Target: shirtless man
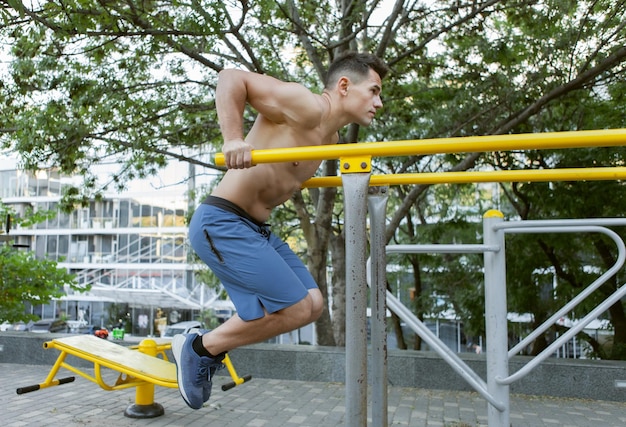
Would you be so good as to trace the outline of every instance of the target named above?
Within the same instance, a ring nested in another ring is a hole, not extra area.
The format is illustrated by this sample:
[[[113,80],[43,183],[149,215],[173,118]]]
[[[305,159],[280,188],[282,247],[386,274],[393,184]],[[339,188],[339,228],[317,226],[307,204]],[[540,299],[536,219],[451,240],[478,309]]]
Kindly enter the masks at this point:
[[[324,305],[320,290],[303,263],[286,244],[270,231],[267,221],[273,208],[287,201],[316,171],[321,162],[314,161],[251,165],[251,150],[256,149],[333,144],[338,142],[338,130],[351,123],[368,126],[382,104],[380,93],[387,66],[374,55],[350,52],[331,63],[322,95],[315,94],[299,84],[283,82],[268,76],[237,70],[225,70],[220,73],[216,93],[216,105],[221,132],[224,139],[223,152],[228,170],[212,194],[196,210],[190,223],[189,234],[192,247],[222,282],[237,310],[237,314],[211,332],[175,336],[172,345],[177,371],[179,389],[183,398],[191,408],[198,409],[209,399],[213,374],[220,366],[226,352],[240,346],[259,342],[314,322],[321,315]],[[244,139],[243,113],[246,102],[259,112],[254,124]]]

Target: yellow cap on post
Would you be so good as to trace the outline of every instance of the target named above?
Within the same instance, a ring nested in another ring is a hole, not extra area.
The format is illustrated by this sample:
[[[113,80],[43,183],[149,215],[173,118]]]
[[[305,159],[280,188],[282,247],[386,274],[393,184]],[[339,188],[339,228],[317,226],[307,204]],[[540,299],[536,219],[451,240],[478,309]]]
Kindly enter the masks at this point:
[[[498,210],[493,209],[486,211],[483,217],[486,218],[504,218],[504,216],[502,212]]]

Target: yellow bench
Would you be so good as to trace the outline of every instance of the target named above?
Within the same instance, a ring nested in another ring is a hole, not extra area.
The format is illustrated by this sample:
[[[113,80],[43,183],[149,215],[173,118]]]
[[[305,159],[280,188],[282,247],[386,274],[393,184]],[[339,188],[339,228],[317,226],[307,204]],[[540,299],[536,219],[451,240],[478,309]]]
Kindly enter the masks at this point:
[[[96,383],[105,390],[115,390],[136,387],[136,396],[135,403],[129,406],[124,413],[129,418],[150,418],[163,415],[164,411],[162,406],[154,402],[154,386],[177,388],[176,365],[167,360],[165,351],[172,347],[170,342],[145,339],[136,347],[130,348],[90,335],[79,335],[55,339],[44,343],[46,349],[54,348],[61,352],[44,382],[36,385],[18,388],[16,393],[21,394],[67,383],[74,381],[74,377],[56,379],[59,369],[64,368]],[[226,366],[233,381],[221,387],[224,391],[250,380],[250,376],[239,377],[236,372],[227,354],[223,362]],[[72,355],[93,363],[94,371],[92,375],[66,362],[67,355]],[[111,385],[106,383],[102,376],[103,367],[120,373],[115,383]],[[155,357],[160,354],[163,358]]]

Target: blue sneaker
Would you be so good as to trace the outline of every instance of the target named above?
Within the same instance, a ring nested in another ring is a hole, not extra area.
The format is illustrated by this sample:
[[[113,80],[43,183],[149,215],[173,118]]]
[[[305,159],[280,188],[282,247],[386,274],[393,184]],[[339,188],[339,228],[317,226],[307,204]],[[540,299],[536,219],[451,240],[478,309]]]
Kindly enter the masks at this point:
[[[192,333],[190,334],[180,334],[173,337],[172,344],[172,352],[176,363],[178,387],[181,395],[189,407],[196,409],[201,408],[205,402],[209,400],[212,386],[212,378],[214,374],[222,365],[221,360],[218,360],[204,356],[199,356],[194,350],[192,346],[193,340],[202,333]]]

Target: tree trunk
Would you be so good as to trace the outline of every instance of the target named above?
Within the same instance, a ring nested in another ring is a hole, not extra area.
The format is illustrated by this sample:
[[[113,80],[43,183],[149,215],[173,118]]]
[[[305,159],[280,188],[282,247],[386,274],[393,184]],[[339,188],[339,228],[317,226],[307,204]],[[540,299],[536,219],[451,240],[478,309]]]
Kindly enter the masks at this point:
[[[332,304],[331,309],[333,322],[332,327],[335,344],[344,348],[346,337],[346,282],[345,259],[345,239],[343,234],[339,234],[331,236],[332,265],[333,269],[332,280]]]
[[[323,313],[316,322],[317,340],[318,345],[331,346],[336,346],[333,331],[333,323],[331,319],[328,302],[327,263],[329,244],[332,234],[332,217],[337,189],[332,187],[331,188],[313,189],[309,190],[315,205],[315,220],[312,222],[301,198],[293,201],[299,205],[298,212],[307,243],[308,253],[308,268],[318,284],[325,302]],[[324,176],[330,176],[336,174],[336,161],[324,161]]]
[[[621,301],[618,302],[609,307],[609,311],[612,325],[614,329],[613,341],[611,350],[609,353],[610,359],[617,360],[626,360],[626,318],[623,305]]]
[[[395,334],[397,342],[397,348],[402,350],[406,350],[407,346],[402,328],[400,319],[398,315],[392,311],[391,314],[391,324]],[[391,292],[391,286],[387,280],[387,290]]]
[[[548,343],[545,334],[542,334],[533,341],[530,353],[531,356],[536,356],[548,346]]]
[[[609,307],[608,311],[610,315],[611,321],[613,328],[613,338],[611,350],[606,352],[611,360],[626,360],[626,315],[622,301],[618,301]],[[595,239],[594,245],[600,254],[607,269],[615,263],[615,259],[609,248],[603,240]],[[602,286],[599,289],[604,297],[608,297],[618,289],[618,285],[617,278],[614,276]]]
[[[419,261],[418,255],[411,255],[407,257],[413,268],[414,284],[414,294],[413,298],[415,303],[419,300],[422,292],[421,269]],[[414,347],[413,345],[414,350],[421,350],[422,338],[418,334],[414,334],[415,338]],[[419,320],[423,322],[423,311],[419,306],[419,304],[414,304],[415,307],[417,307],[416,313]]]
[[[321,316],[316,322],[317,344],[327,346],[334,346],[335,344],[332,332],[332,323],[328,308],[328,287],[326,271],[327,271],[327,244],[324,248],[318,247],[308,251],[309,253],[307,266],[319,287],[325,303],[324,309]]]
[[[332,212],[336,190],[332,188],[318,190],[314,189],[309,190],[316,206],[314,222],[300,191],[295,193],[292,199],[301,225],[302,231],[307,243],[307,267],[317,284],[322,294],[325,303],[323,312],[316,322],[317,342],[320,345],[335,346],[332,330],[332,324],[328,307],[327,259],[332,217]]]

